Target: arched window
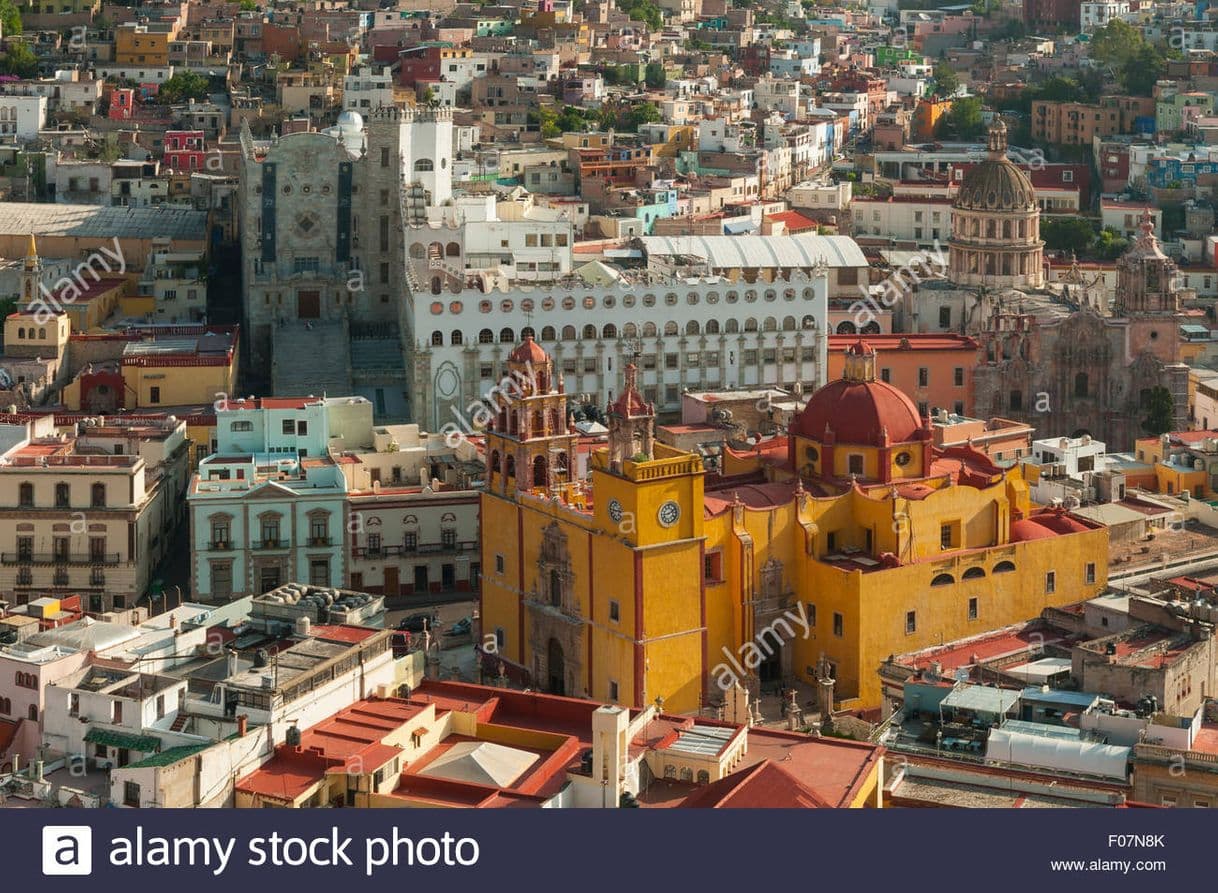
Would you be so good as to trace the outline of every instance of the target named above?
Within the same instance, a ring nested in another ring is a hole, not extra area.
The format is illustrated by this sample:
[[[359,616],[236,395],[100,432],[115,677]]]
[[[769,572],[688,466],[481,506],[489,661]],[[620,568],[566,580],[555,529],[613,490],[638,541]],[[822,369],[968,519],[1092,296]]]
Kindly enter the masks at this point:
[[[515,340],[513,329],[505,327],[499,332],[499,343],[513,343]]]
[[[627,338],[635,338],[638,334],[637,326],[633,323],[626,323],[623,327],[623,336]]]
[[[413,168],[415,172],[429,172],[434,171],[434,163],[431,159],[425,158],[420,158],[414,162]]]
[[[758,324],[756,319],[752,318],[745,319],[744,330],[746,332],[758,332]]]
[[[795,331],[797,327],[796,319],[792,316],[786,316],[782,322],[782,331]]]
[[[38,330],[39,332],[39,340],[47,340],[47,330],[44,328]]]
[[[881,334],[880,324],[874,320],[870,320],[862,329],[862,334]]]
[[[643,332],[643,336],[653,338],[657,336],[657,329],[654,323],[650,322],[644,323]]]
[[[96,508],[102,508],[106,507],[106,485],[103,483],[95,483],[91,485],[91,507]]]
[[[737,334],[739,331],[739,324],[737,320],[733,318],[726,320],[725,327],[725,334]]]
[[[0,714],[5,715],[11,715],[11,700],[4,697],[0,697]]]
[[[563,326],[562,333],[562,341],[571,341],[576,340],[576,329],[572,325]]]
[[[548,485],[548,464],[545,455],[537,455],[533,462],[533,487],[543,487]]]
[[[699,335],[700,329],[698,322],[695,320],[691,320],[686,324],[685,331],[685,335],[695,336]]]
[[[807,330],[814,330],[816,327],[816,321],[813,315],[805,315],[801,321],[801,328]]]
[[[707,321],[705,328],[705,333],[709,335],[716,335],[720,333],[720,325],[718,319],[711,319]]]
[[[463,336],[460,330],[453,330],[450,334],[450,344],[454,346],[459,346],[463,344]]]
[[[679,330],[677,323],[673,321],[670,321],[665,323],[663,332],[665,336],[675,336],[678,334]]]
[[[836,334],[846,334],[848,335],[857,333],[857,329],[854,323],[848,320],[840,322],[836,328]]]
[[[27,715],[29,720],[32,722],[37,722],[39,714],[37,704],[30,704],[28,710]]]
[[[443,346],[443,336],[442,332],[437,330],[432,333],[430,338],[431,346]]]
[[[542,332],[542,341],[553,341],[557,340],[557,336],[556,329],[552,326],[544,326]]]
[[[25,330],[22,326],[18,330],[18,339],[25,339]]]
[[[488,328],[485,328],[480,330],[478,338],[480,344],[489,344],[494,343],[494,334],[492,330]]]
[[[533,327],[529,326],[525,326],[520,333],[521,340],[528,338],[536,339],[536,333]]]
[[[582,334],[582,340],[596,340],[597,336],[597,331],[595,325],[588,324],[583,327]]]
[[[491,473],[498,474],[501,469],[501,458],[498,450],[494,450],[491,455],[490,468]]]
[[[944,573],[935,576],[932,580],[930,586],[943,586],[955,584],[955,579],[950,574]]]
[[[616,326],[611,323],[604,325],[602,332],[602,338],[606,340],[616,339],[617,335]]]
[[[986,575],[984,569],[979,567],[971,567],[962,572],[962,579],[966,580],[971,579],[984,578]]]
[[[411,258],[418,259],[424,258],[426,253],[426,249],[423,243],[418,242],[411,244],[409,251]]]
[[[1074,390],[1074,396],[1079,397],[1087,397],[1089,394],[1089,380],[1087,372],[1080,372],[1075,375]]]
[[[1015,572],[1016,568],[1013,562],[1005,560],[995,565],[992,572],[994,574]]]
[[[768,317],[763,320],[762,328],[764,332],[773,332],[777,331],[778,325],[777,320],[772,317]]]
[[[433,295],[439,295],[442,291],[442,281],[440,276],[436,276],[431,279],[430,289]]]
[[[506,460],[505,473],[508,478],[512,478],[516,476],[515,461],[515,457],[509,454]]]
[[[25,508],[34,507],[34,487],[32,483],[22,483],[19,487],[19,506]]]
[[[446,245],[445,254],[449,257],[460,257],[460,245],[455,242],[451,242]]]

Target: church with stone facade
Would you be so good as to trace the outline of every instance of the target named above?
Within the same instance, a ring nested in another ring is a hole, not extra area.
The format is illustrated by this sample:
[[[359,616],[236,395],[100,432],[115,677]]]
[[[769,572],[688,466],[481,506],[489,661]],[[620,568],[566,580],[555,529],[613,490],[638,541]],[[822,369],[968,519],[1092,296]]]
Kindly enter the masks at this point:
[[[1136,438],[1146,435],[1143,426],[1156,388],[1165,388],[1173,400],[1173,430],[1187,427],[1188,367],[1180,361],[1181,296],[1175,263],[1164,253],[1154,233],[1153,220],[1148,212],[1128,251],[1118,260],[1116,294],[1073,270],[1060,282],[1048,283],[1039,231],[1040,215],[1027,174],[1006,157],[1006,127],[999,122],[989,130],[989,157],[965,177],[953,206],[949,264],[943,280],[925,283],[909,296],[904,321],[910,331],[955,331],[975,337],[981,347],[973,380],[973,415],[983,418],[1002,417],[1031,424],[1043,436],[1088,434],[1117,450],[1131,449]]]

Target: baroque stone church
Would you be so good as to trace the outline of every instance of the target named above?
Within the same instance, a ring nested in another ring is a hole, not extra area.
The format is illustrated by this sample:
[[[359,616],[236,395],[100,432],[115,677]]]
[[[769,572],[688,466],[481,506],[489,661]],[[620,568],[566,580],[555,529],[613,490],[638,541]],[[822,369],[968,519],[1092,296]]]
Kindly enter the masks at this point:
[[[975,337],[980,345],[974,380],[974,415],[981,418],[1004,417],[1033,425],[1040,436],[1089,434],[1116,450],[1128,450],[1141,435],[1153,390],[1162,386],[1173,396],[1173,429],[1187,428],[1188,367],[1179,361],[1180,294],[1175,263],[1161,250],[1149,212],[1142,219],[1139,235],[1118,262],[1115,300],[1110,300],[1101,280],[1088,281],[1075,267],[1058,283],[1046,286],[1037,208],[1028,176],[1006,157],[1006,128],[999,122],[990,129],[989,157],[966,176],[953,207],[953,230],[947,279],[915,294],[915,318],[960,320],[953,328]]]

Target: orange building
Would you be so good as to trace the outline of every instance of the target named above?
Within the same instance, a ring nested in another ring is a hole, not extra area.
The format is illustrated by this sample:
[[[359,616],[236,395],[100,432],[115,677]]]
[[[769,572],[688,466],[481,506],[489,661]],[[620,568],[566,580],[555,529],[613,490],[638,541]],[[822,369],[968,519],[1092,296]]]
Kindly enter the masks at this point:
[[[865,336],[868,345],[877,352],[878,379],[896,387],[911,397],[918,406],[919,413],[924,417],[936,409],[947,410],[963,417],[973,413],[973,370],[977,361],[978,343],[971,337],[948,333],[926,334],[869,334]],[[828,357],[828,380],[833,381],[843,376],[847,349],[859,339],[857,335],[830,335]]]
[[[934,140],[936,127],[940,119],[950,111],[952,104],[951,100],[943,100],[931,98],[921,98],[914,111],[910,129],[910,141],[915,142],[926,142]]]

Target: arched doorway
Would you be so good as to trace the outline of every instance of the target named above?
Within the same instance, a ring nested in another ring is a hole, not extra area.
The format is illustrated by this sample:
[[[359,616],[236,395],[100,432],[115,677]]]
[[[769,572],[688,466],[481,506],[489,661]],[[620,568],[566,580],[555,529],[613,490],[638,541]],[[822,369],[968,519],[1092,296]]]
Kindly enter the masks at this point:
[[[533,462],[533,487],[544,487],[548,485],[548,475],[547,460],[544,455],[537,455]]]
[[[548,679],[547,684],[547,691],[552,694],[565,695],[565,665],[562,647],[556,638],[551,638],[548,645],[547,662]]]

